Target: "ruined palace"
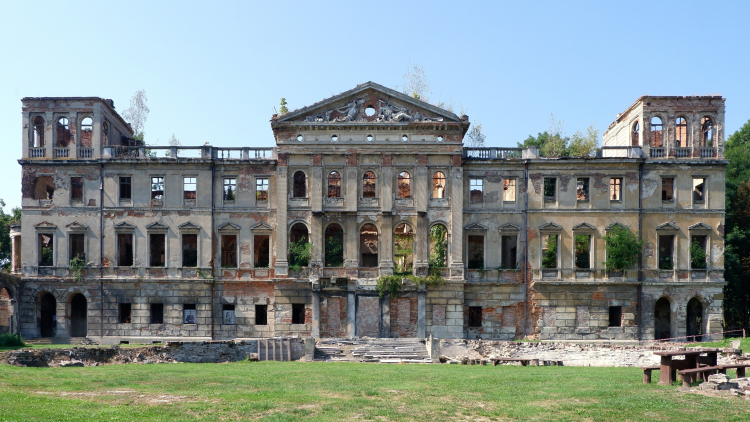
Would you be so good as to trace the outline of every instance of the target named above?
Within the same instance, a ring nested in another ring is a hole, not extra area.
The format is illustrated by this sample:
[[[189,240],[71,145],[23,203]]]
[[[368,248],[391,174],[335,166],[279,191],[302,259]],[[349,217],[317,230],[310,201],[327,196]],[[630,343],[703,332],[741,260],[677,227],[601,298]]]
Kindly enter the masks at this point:
[[[421,337],[485,339],[636,340],[668,339],[688,336],[721,337],[722,328],[724,204],[724,99],[719,96],[643,96],[617,116],[603,136],[601,151],[594,157],[544,158],[536,148],[465,148],[463,142],[470,119],[370,82],[314,104],[270,119],[275,147],[149,146],[138,141],[110,100],[93,97],[23,98],[22,103],[22,223],[12,228],[12,272],[3,278],[5,327],[26,337],[84,337],[104,343],[301,336],[326,337]],[[605,235],[625,227],[644,243],[636,263],[621,271],[606,271]],[[403,275],[403,282],[390,282],[394,290],[377,289],[379,277]],[[439,282],[420,283],[427,274],[439,275]]]

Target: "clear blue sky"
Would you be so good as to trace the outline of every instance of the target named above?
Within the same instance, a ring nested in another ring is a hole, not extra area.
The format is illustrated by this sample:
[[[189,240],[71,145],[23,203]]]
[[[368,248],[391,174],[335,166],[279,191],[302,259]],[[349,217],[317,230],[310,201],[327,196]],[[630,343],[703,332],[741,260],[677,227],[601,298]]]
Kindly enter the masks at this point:
[[[471,121],[483,123],[489,146],[509,146],[549,127],[550,113],[565,121],[568,135],[593,123],[601,132],[640,95],[699,95],[720,94],[726,97],[726,132],[728,136],[750,119],[750,25],[750,1],[613,2],[609,1],[425,2],[228,2],[104,1],[92,2],[4,1],[0,18],[0,146],[0,196],[10,207],[20,206],[21,186],[21,98],[27,96],[96,96],[114,99],[117,111],[124,112],[134,91],[145,88],[151,112],[145,127],[147,141],[165,143],[173,133],[184,145],[273,146],[269,120],[281,97],[286,97],[293,110],[371,80],[390,87],[402,86],[408,60],[423,66],[431,83],[433,98],[451,99],[467,108]]]

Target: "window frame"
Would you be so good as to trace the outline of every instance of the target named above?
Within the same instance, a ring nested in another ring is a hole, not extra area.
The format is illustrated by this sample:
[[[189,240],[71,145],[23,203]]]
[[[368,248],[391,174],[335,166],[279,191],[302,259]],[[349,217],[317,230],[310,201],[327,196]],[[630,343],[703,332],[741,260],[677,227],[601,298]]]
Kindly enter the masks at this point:
[[[467,310],[467,328],[471,329],[472,328],[482,328],[483,324],[483,306],[469,306]]]
[[[338,170],[333,170],[328,173],[326,180],[327,191],[326,189],[326,198],[342,198],[342,179],[341,174]]]
[[[82,255],[83,261],[86,261],[87,251],[87,237],[85,231],[70,231],[68,234],[68,264],[74,258],[73,253],[73,236],[82,236],[83,257]]]
[[[692,175],[691,194],[691,201],[693,206],[700,206],[707,207],[707,202],[708,188],[707,190],[708,182],[708,175]],[[696,187],[695,180],[702,180],[702,184],[701,199],[696,199]]]
[[[150,197],[150,201],[159,201],[163,203],[164,201],[166,191],[165,186],[165,177],[163,174],[162,176],[150,175],[150,190],[151,194]],[[154,183],[155,179],[161,179],[161,195],[156,194],[159,190],[153,188],[160,183]],[[159,195],[162,198],[158,198]]]
[[[197,201],[197,181],[198,177],[195,175],[182,175],[183,183],[183,202],[190,201]],[[190,191],[186,190],[186,187],[191,184],[194,186],[194,190]],[[193,198],[187,198],[189,192],[193,192]],[[187,181],[192,179],[192,182]]]
[[[160,230],[152,230],[147,232],[147,236],[148,244],[147,246],[148,250],[148,268],[168,268],[168,236],[166,231]],[[164,236],[164,261],[163,265],[153,265],[152,260],[152,236],[156,235],[160,235]]]
[[[85,179],[81,176],[70,176],[70,187],[71,185],[70,194],[70,202],[73,203],[81,203],[81,204],[85,203]],[[80,198],[73,198],[74,188],[74,179],[80,179]]]
[[[518,178],[514,177],[503,178],[503,203],[511,204],[517,202],[518,190]],[[508,189],[510,183],[506,185],[506,181],[508,182],[512,182],[513,192],[513,200],[506,200],[505,197],[506,197],[505,193]]]
[[[623,186],[624,178],[622,177],[617,176],[613,177],[610,177],[608,195],[611,203],[616,203],[620,204],[623,203]],[[612,199],[612,192],[613,186],[619,187],[618,195],[618,199]]]
[[[292,309],[292,318],[291,325],[302,325],[306,324],[306,303],[292,303],[290,305]],[[302,315],[302,319],[299,323],[299,318],[300,314]],[[301,306],[301,313],[299,310]]]
[[[690,136],[688,120],[683,116],[675,116],[674,123],[675,127],[674,136],[675,148],[686,148],[690,146]],[[684,146],[680,145],[682,144],[678,138],[678,133],[681,127],[685,128],[684,134],[685,136],[684,142]],[[684,123],[679,123],[681,118]]]
[[[131,268],[135,266],[136,246],[135,238],[134,234],[134,230],[130,228],[126,229],[115,227],[115,244],[116,266],[119,267]],[[130,259],[131,257],[131,265],[124,265],[120,261],[120,245],[119,241],[120,235],[129,235],[131,240],[131,245],[132,249]]]
[[[255,177],[255,197],[256,203],[268,203],[270,196],[270,180],[268,176],[264,176],[260,177]],[[262,192],[265,192],[265,200],[261,194]],[[259,187],[266,189],[259,190]]]
[[[446,176],[444,171],[440,170],[433,171],[432,181],[431,198],[434,199],[446,199],[447,187],[447,182],[448,178]],[[440,181],[442,181],[442,195],[438,196],[435,196],[436,186],[439,186]],[[437,177],[438,173],[443,177]]]
[[[159,325],[164,324],[164,303],[162,302],[153,302],[149,304],[149,324]],[[157,305],[161,306],[161,309],[160,322],[156,322],[155,319],[155,315],[154,313],[155,307]]]
[[[236,325],[236,308],[235,304],[222,304],[222,325]],[[227,316],[231,315],[230,322],[227,322]],[[231,314],[228,314],[229,311]],[[232,309],[227,309],[230,308]]]
[[[362,180],[362,199],[366,198],[370,199],[374,198],[378,198],[377,183],[377,175],[375,171],[371,170],[367,170],[363,172],[361,180]],[[365,185],[366,180],[372,180],[372,194],[370,195],[369,191],[365,189],[366,183]],[[366,177],[368,173],[373,175],[371,179]]]
[[[591,201],[590,178],[591,177],[586,176],[576,177],[576,203],[590,203]],[[585,189],[585,198],[581,200],[578,196],[578,185],[579,181],[585,182],[582,184]]]
[[[118,175],[118,203],[122,204],[123,203],[132,203],[132,183],[133,175]],[[127,184],[128,186],[129,194],[128,198],[123,198],[123,179],[129,179]]]
[[[236,184],[237,179],[236,176],[222,176],[222,204],[234,204],[236,200],[237,192]],[[227,185],[232,189],[231,191],[233,195],[233,199],[227,199]],[[226,182],[231,181],[231,184]]]
[[[676,196],[675,185],[676,177],[665,175],[661,175],[660,188],[662,193],[661,200],[663,204],[672,204],[676,203]],[[665,179],[671,179],[671,190],[670,194],[671,198],[669,199],[664,199],[664,188],[665,184],[664,183]]]
[[[479,176],[469,176],[469,204],[479,204],[484,203],[484,192],[483,187],[484,183],[484,178]],[[475,191],[480,193],[481,199],[474,199],[474,193]],[[479,189],[473,189],[477,187]]]
[[[57,237],[57,233],[53,230],[36,230],[37,248],[37,266],[47,268],[55,268],[57,261],[57,250],[55,242]],[[44,250],[43,242],[41,238],[42,235],[46,235],[52,237],[49,243],[52,249],[52,262],[48,265],[42,265],[43,248]]]
[[[379,268],[380,264],[382,246],[381,248],[381,238],[380,236],[381,232],[377,225],[372,221],[367,221],[359,226],[358,233],[357,243],[358,255],[358,268]],[[376,233],[375,236],[377,240],[376,248],[377,248],[375,265],[371,266],[365,266],[365,260],[363,255],[362,244],[362,232],[367,225],[374,227]]]
[[[239,233],[231,231],[229,232],[224,232],[220,233],[219,246],[219,258],[220,268],[225,269],[238,269],[239,267],[240,256],[239,253]],[[224,236],[234,236],[235,240],[234,250],[234,266],[225,266],[224,245]]]
[[[302,169],[298,169],[293,172],[291,180],[292,184],[291,189],[291,197],[297,199],[307,199],[309,196],[308,177],[306,172]],[[304,188],[303,195],[298,195],[298,182],[297,177],[298,173],[302,175],[303,179],[301,182],[300,189]]]
[[[486,245],[486,233],[476,230],[467,230],[466,239],[466,270],[482,270],[486,269],[487,250]],[[481,268],[472,268],[470,262],[472,261],[470,258],[470,238],[482,238],[482,251]]]
[[[197,325],[197,305],[194,303],[183,303],[182,308],[182,325]],[[193,322],[188,322],[189,320],[188,316],[192,314],[193,318]],[[187,312],[191,310],[193,312]]]
[[[558,186],[557,182],[558,176],[549,176],[547,177],[543,177],[542,190],[542,198],[544,203],[553,203],[557,202],[558,194]],[[553,182],[552,188],[553,192],[553,196],[546,195],[547,179]]]
[[[609,312],[608,323],[608,327],[622,327],[622,306],[614,306],[610,305],[608,310]],[[616,319],[612,317],[616,317]]]
[[[200,233],[196,230],[185,230],[180,232],[180,264],[181,268],[200,268]],[[185,236],[195,236],[196,238],[195,247],[196,259],[195,266],[185,266]]]
[[[412,182],[411,174],[406,170],[402,170],[397,173],[396,194],[396,199],[410,199],[413,197],[412,192],[412,185],[411,180]],[[408,194],[403,197],[400,188],[403,180],[408,184]]]
[[[254,307],[254,326],[268,326],[268,319],[269,309],[268,304],[258,303],[256,303]],[[260,308],[264,308],[264,312],[262,314],[264,315],[264,323],[260,324],[258,322],[258,315],[262,313],[260,312],[259,313]]]
[[[118,302],[118,324],[132,324],[132,302]]]

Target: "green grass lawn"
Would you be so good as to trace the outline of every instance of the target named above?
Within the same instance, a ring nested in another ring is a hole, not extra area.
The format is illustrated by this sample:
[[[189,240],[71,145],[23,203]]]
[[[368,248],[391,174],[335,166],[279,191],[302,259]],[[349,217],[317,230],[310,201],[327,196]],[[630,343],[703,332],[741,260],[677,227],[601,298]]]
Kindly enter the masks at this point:
[[[354,363],[240,362],[227,364],[182,364],[118,365],[78,368],[26,368],[0,365],[0,421],[131,421],[164,421],[187,420],[221,421],[248,420],[279,421],[302,420],[486,420],[613,421],[637,420],[652,421],[746,421],[750,419],[750,401],[736,397],[716,398],[675,391],[677,386],[642,385],[642,371],[637,368],[547,367],[358,364]]]
[[[722,340],[714,342],[708,342],[696,343],[688,345],[688,347],[701,347],[724,348],[730,348],[730,341],[741,340],[740,346],[739,348],[744,352],[750,352],[750,338],[726,338]]]

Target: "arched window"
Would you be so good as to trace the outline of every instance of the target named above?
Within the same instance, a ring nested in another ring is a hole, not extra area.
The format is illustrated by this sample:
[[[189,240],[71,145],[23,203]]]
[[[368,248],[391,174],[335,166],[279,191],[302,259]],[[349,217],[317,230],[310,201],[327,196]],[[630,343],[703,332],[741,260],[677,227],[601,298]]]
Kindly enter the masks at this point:
[[[429,266],[435,268],[447,267],[448,262],[447,241],[447,230],[445,226],[441,224],[436,224],[430,228],[429,245]]]
[[[38,148],[45,147],[44,142],[45,122],[43,117],[38,116],[33,119],[33,147]]]
[[[411,198],[410,185],[410,174],[407,172],[400,172],[398,176],[398,187],[397,198]]]
[[[324,250],[325,260],[325,267],[342,267],[344,262],[343,243],[343,231],[340,225],[334,223],[327,226],[324,236],[325,240]]]
[[[364,224],[360,230],[360,267],[378,267],[378,235],[376,227],[371,224]]]
[[[446,188],[445,179],[445,174],[439,171],[434,173],[433,178],[433,185],[432,194],[433,198],[441,199],[445,197],[445,186]]]
[[[669,300],[663,296],[655,303],[654,320],[654,339],[657,340],[666,339],[671,337],[671,308]]]
[[[637,120],[633,125],[631,136],[631,145],[634,146],[638,146],[640,141],[639,136],[640,138],[640,132],[639,123]]]
[[[307,267],[309,264],[311,248],[309,244],[309,239],[307,227],[301,223],[297,223],[292,226],[290,233],[290,242],[288,252],[288,261],[290,268],[297,269],[301,267]]]
[[[85,117],[81,122],[80,147],[92,147],[93,120],[89,117]]]
[[[662,147],[663,143],[662,126],[662,120],[658,117],[653,117],[651,120],[650,147]]]
[[[675,122],[675,147],[687,147],[688,132],[688,128],[686,119],[682,117],[678,117]]]
[[[413,230],[408,224],[402,223],[396,226],[394,233],[394,253],[395,273],[406,273],[411,274],[413,266]]]
[[[328,192],[327,196],[330,198],[341,198],[341,177],[338,172],[334,171],[328,175]]]
[[[306,198],[306,174],[302,171],[296,171],[293,176],[293,198]]]
[[[714,130],[713,120],[709,117],[705,117],[701,119],[701,146],[708,147],[713,146]]]
[[[301,242],[306,243],[308,242],[308,230],[304,223],[297,223],[292,226],[290,233],[290,242],[297,243]]]
[[[69,122],[67,118],[61,116],[57,123],[57,142],[56,147],[67,147],[70,141],[71,133],[70,134]]]
[[[374,173],[370,171],[366,171],[363,176],[363,198],[376,198],[376,178]]]
[[[108,122],[104,121],[102,127],[102,133],[103,145],[109,145],[109,126]]]

